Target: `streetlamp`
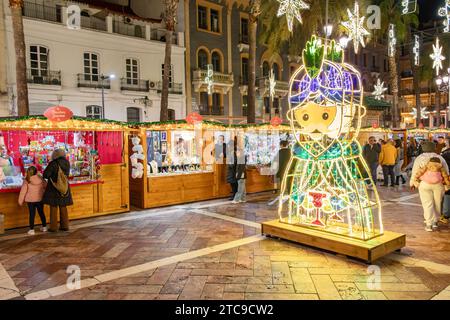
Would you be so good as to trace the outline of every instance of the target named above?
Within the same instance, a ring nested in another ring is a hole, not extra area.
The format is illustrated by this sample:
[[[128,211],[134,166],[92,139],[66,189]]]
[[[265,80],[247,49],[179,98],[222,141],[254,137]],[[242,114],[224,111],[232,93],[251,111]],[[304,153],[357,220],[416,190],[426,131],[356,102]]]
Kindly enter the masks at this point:
[[[450,66],[447,70],[447,73],[438,76],[435,80],[436,85],[439,92],[446,92],[447,94],[448,105],[447,108],[447,115],[450,110],[450,85],[449,81],[450,77]],[[445,124],[447,128],[447,123],[445,123]]]
[[[106,75],[106,76],[102,74],[100,76],[101,96],[102,94],[102,118],[104,118],[105,113],[105,109],[104,92],[104,80],[114,79],[115,77],[115,75],[114,74]]]

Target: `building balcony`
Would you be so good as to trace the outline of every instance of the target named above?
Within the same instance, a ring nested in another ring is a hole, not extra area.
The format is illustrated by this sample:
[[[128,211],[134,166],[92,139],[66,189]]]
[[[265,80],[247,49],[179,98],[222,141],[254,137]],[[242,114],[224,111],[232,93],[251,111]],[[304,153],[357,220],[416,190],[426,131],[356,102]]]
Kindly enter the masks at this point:
[[[22,11],[22,15],[25,17],[31,18],[53,22],[62,23],[62,19],[61,10],[55,6],[48,6],[27,1],[24,1]]]
[[[110,89],[111,87],[110,79],[107,79],[101,80],[100,75],[81,74],[77,74],[77,86],[80,88],[88,88],[99,89],[103,87],[103,89]]]
[[[129,91],[144,92],[148,92],[149,90],[149,82],[148,80],[136,79],[122,78],[120,79],[121,89],[123,91]]]
[[[61,71],[40,70],[34,69],[27,69],[27,82],[30,84],[46,85],[61,86]]]
[[[166,42],[166,29],[152,29],[151,32],[150,39],[156,41]],[[173,33],[172,40],[172,44],[177,45],[178,45],[178,38],[176,33]]]
[[[223,116],[224,114],[224,110],[223,106],[208,106],[200,105],[199,107],[199,111],[201,115],[210,116]]]
[[[114,21],[113,22],[113,32],[119,34],[128,36],[133,37],[141,38],[145,39],[145,26],[132,24],[133,23],[127,23],[120,21],[116,20]]]
[[[169,86],[169,94],[183,94],[183,87],[182,83],[170,83]],[[162,85],[163,85],[162,81],[158,81],[156,86],[157,92],[160,93],[162,92]]]
[[[275,89],[275,95],[278,96],[286,96],[289,90],[289,83],[285,81],[276,80]],[[270,85],[269,79],[265,78],[259,80],[259,89],[260,91],[262,96],[266,96],[269,95]]]
[[[213,75],[212,84],[214,90],[218,89],[223,93],[227,93],[233,87],[234,83],[233,75],[232,73],[228,74],[217,72],[214,71]],[[207,70],[199,69],[193,71],[193,82],[194,88],[196,92],[207,89],[205,79],[207,75]]]

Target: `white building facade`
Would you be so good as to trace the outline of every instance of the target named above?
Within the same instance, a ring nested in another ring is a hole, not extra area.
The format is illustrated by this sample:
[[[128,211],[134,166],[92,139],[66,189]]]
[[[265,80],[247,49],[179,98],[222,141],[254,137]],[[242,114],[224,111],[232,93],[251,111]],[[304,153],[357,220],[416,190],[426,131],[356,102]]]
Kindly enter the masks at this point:
[[[159,120],[165,45],[164,32],[160,21],[140,18],[130,15],[120,15],[106,9],[90,7],[86,4],[61,1],[25,0],[23,14],[27,61],[27,75],[29,92],[30,114],[43,114],[47,108],[58,104],[66,106],[77,116],[101,118],[131,122]],[[178,32],[173,36],[171,76],[169,99],[169,118],[174,119],[183,119],[186,115],[185,80],[185,62],[184,33]],[[5,23],[7,85],[8,99],[7,106],[0,107],[2,115],[16,113],[15,56],[11,18],[7,0],[1,0],[3,4]],[[81,11],[80,30],[67,27],[67,8],[74,3]]]

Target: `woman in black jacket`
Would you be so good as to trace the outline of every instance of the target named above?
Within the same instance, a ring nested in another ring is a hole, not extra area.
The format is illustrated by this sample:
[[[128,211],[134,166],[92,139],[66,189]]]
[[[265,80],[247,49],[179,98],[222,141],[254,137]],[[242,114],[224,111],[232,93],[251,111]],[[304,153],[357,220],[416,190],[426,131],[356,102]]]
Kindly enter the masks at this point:
[[[52,156],[52,160],[44,171],[43,176],[48,182],[43,198],[43,203],[50,206],[50,227],[49,231],[53,232],[57,232],[57,216],[58,208],[59,206],[60,218],[60,230],[65,231],[69,231],[69,223],[67,206],[73,205],[73,201],[69,185],[67,195],[62,195],[54,186],[52,182],[57,183],[58,175],[58,168],[61,168],[64,174],[68,177],[70,173],[70,163],[65,157],[65,151],[62,149],[53,150]]]

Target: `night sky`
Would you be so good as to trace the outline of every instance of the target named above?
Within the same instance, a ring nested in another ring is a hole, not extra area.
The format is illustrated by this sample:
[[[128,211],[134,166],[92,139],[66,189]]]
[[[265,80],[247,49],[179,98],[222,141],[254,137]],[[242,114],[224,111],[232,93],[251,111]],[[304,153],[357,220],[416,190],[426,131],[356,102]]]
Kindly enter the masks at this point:
[[[420,21],[425,22],[431,20],[435,20],[440,18],[438,15],[438,8],[444,6],[444,0],[418,0],[419,10]]]

